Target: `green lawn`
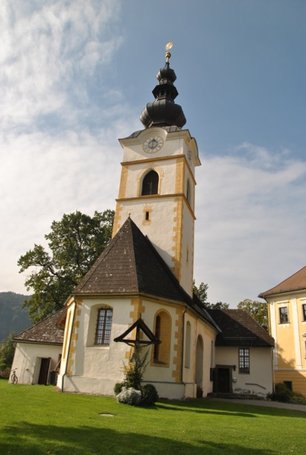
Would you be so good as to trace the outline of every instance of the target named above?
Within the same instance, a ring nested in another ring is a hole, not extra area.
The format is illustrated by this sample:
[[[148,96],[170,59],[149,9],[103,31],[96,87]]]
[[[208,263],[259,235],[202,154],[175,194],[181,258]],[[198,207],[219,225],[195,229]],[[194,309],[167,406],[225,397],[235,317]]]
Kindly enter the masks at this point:
[[[1,406],[0,429],[0,454],[26,454],[30,455],[41,454],[111,454],[141,454],[145,455],[168,454],[180,455],[233,454],[253,455],[257,454],[278,455],[283,454],[306,455],[306,413],[283,410],[201,400],[195,400],[187,402],[162,402],[152,409],[136,408],[117,403],[113,398],[73,394],[63,394],[50,386],[34,386],[12,385],[0,379],[0,402]],[[112,414],[104,416],[100,414]]]

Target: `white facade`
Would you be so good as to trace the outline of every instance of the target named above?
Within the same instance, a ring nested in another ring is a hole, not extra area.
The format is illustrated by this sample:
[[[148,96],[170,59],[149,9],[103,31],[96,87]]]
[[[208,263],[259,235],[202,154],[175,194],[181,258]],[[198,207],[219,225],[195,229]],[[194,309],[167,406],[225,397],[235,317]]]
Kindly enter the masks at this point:
[[[115,384],[122,381],[124,374],[123,369],[131,354],[131,348],[123,343],[117,343],[112,340],[125,332],[137,317],[137,306],[146,325],[153,330],[156,315],[165,311],[169,317],[169,325],[167,332],[169,336],[169,357],[166,363],[161,364],[154,361],[153,346],[143,348],[143,353],[147,352],[147,365],[144,376],[144,383],[153,383],[161,397],[181,399],[185,397],[196,397],[197,389],[195,370],[197,361],[194,348],[199,335],[204,340],[204,361],[202,365],[200,388],[205,396],[212,391],[212,383],[209,376],[211,364],[211,354],[210,350],[216,335],[216,330],[203,322],[190,312],[186,312],[182,306],[175,303],[135,297],[119,299],[87,298],[77,305],[71,300],[68,313],[61,368],[57,384],[63,391],[92,393],[112,395]],[[111,341],[109,346],[95,346],[93,337],[98,309],[102,307],[113,308],[113,319],[111,335]],[[186,325],[188,320],[192,328],[192,336],[190,340],[190,346],[183,346],[183,329],[184,320]],[[190,351],[191,362],[188,368],[183,366],[184,348]],[[65,340],[71,340],[70,346]]]
[[[42,344],[36,343],[22,343],[18,342],[16,346],[12,369],[16,369],[16,373],[19,383],[26,384],[50,383],[50,374],[56,367],[58,365],[60,356],[62,349],[61,345]],[[43,372],[43,364],[45,368]]]
[[[249,373],[239,373],[239,366],[238,358],[239,354],[239,347],[227,347],[217,346],[215,354],[215,358],[216,366],[227,367],[231,367],[231,375],[230,379],[233,393],[244,394],[253,394],[264,397],[273,391],[273,379],[272,356],[272,347],[249,347],[250,357],[250,369]]]

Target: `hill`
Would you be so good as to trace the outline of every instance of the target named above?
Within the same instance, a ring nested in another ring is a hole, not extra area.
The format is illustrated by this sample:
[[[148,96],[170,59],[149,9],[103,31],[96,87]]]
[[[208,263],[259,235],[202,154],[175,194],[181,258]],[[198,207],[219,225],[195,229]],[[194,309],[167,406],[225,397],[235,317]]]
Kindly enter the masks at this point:
[[[13,333],[17,333],[28,327],[32,325],[26,310],[22,308],[24,302],[29,296],[13,293],[15,292],[0,292],[0,342],[4,340],[9,334]]]

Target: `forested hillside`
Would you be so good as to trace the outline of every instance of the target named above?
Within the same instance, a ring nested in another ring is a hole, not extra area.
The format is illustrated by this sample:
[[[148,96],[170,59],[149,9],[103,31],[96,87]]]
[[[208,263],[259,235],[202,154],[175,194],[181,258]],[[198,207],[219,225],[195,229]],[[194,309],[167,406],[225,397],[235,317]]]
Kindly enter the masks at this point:
[[[21,294],[17,294],[12,292],[0,292],[0,342],[4,340],[9,334],[13,333],[17,333],[28,327],[32,325],[26,310],[22,308],[24,301],[30,297]]]

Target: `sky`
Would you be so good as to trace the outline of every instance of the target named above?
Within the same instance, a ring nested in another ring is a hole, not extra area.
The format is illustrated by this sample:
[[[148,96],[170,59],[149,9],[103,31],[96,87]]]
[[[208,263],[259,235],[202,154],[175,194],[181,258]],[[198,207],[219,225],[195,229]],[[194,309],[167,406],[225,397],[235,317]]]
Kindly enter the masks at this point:
[[[272,287],[306,265],[306,105],[305,101],[306,67],[306,1],[300,0],[153,0],[0,0],[0,213],[1,217],[0,230],[0,291],[26,292],[24,285],[27,273],[19,274],[17,259],[36,244],[44,244],[44,235],[49,232],[52,221],[76,210],[89,214],[115,207],[118,190],[122,152],[118,140],[142,128],[139,116],[146,103],[153,100],[152,90],[156,84],[155,75],[164,64],[164,46],[170,39],[174,43],[171,62],[177,76],[178,104],[182,105],[187,121],[186,127],[197,140],[202,166],[197,169],[195,247],[195,280],[208,284],[208,299],[212,302],[222,301],[234,306],[245,298],[256,299],[259,293]]]

